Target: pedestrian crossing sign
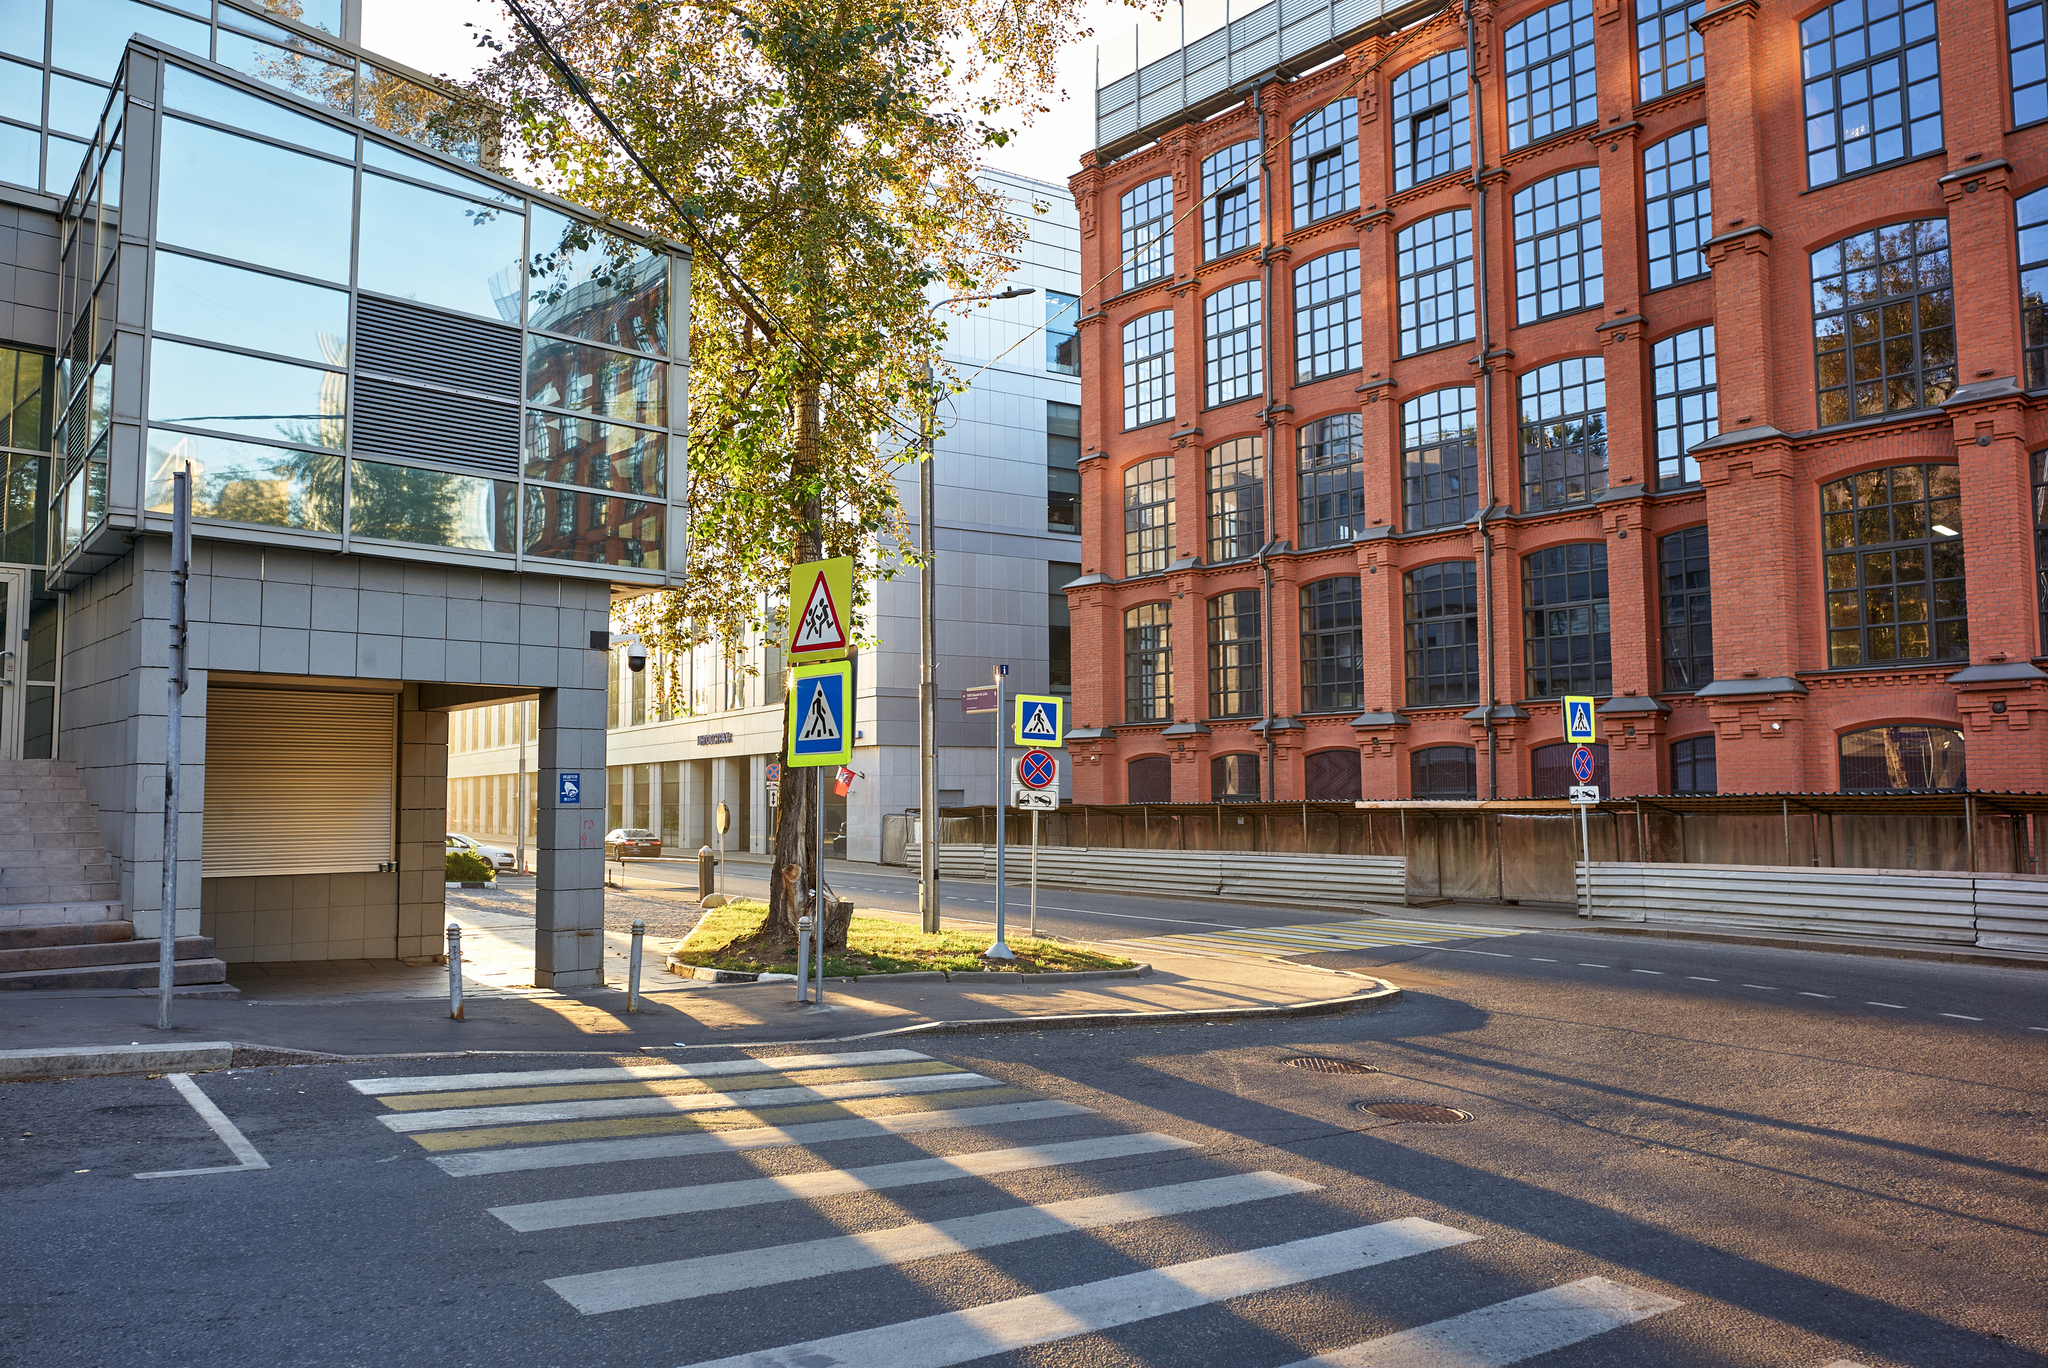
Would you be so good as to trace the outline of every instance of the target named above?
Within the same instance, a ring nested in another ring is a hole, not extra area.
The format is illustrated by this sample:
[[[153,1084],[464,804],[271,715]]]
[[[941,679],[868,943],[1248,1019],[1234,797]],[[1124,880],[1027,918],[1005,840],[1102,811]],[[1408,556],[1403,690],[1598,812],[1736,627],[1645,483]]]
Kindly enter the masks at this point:
[[[1020,746],[1040,746],[1061,747],[1066,730],[1066,699],[1055,696],[1017,695],[1014,700],[1015,710],[1013,717],[1013,743]]]
[[[1565,720],[1565,738],[1567,742],[1583,745],[1592,744],[1595,740],[1595,699],[1588,696],[1566,696],[1563,700]]]
[[[842,659],[850,650],[852,562],[850,556],[795,565],[791,572],[789,606],[789,658],[797,661]]]
[[[851,697],[851,663],[840,661],[797,666],[795,672],[789,716],[788,763],[791,767],[843,766],[850,758],[849,708]]]

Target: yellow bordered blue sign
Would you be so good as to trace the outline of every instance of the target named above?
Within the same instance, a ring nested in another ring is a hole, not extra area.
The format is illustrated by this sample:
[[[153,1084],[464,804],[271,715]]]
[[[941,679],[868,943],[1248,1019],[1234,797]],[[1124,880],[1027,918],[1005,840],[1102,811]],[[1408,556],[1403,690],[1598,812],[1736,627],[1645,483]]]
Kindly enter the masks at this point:
[[[852,667],[848,661],[799,665],[793,672],[792,705],[788,715],[787,762],[790,767],[838,766],[849,761],[851,752]]]
[[[1025,746],[1061,747],[1066,729],[1067,699],[1055,696],[1018,695],[1014,698],[1013,727],[1013,745]]]
[[[1577,744],[1586,745],[1595,743],[1595,711],[1596,699],[1589,696],[1564,696],[1563,703],[1566,741]]]

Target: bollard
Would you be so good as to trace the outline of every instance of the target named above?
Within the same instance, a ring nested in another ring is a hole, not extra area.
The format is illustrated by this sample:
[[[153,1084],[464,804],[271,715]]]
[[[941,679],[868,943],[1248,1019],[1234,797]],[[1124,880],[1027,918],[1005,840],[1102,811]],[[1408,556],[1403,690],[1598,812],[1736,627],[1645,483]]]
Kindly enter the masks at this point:
[[[631,945],[629,959],[629,976],[627,1012],[632,1013],[639,1012],[640,985],[644,931],[644,921],[636,919],[631,925]]]
[[[796,974],[799,987],[798,1003],[809,1003],[809,984],[808,971],[809,945],[813,923],[809,915],[798,918],[798,936]]]
[[[715,868],[714,853],[710,846],[701,846],[698,857],[698,886],[700,901],[715,892]]]
[[[463,1020],[461,957],[461,927],[451,922],[446,929],[447,953],[449,973],[450,1015],[452,1019]]]

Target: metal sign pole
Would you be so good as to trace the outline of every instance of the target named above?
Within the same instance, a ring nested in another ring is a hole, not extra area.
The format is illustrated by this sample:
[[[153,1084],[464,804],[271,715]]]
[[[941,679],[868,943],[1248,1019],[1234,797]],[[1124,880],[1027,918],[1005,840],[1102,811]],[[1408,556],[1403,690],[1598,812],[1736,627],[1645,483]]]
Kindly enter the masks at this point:
[[[823,873],[823,861],[825,857],[825,829],[823,768],[814,766],[814,801],[816,813],[817,847],[815,878],[814,946],[817,978],[817,1001],[821,1006],[824,1001],[823,977],[824,943],[826,936],[826,906]]]
[[[1006,841],[1005,836],[1008,806],[1006,713],[1004,683],[1008,665],[998,665],[995,679],[996,696],[995,729],[997,782],[996,827],[996,888],[995,892],[996,930],[994,942],[984,954],[984,958],[1002,961],[1015,960],[1005,940]]]
[[[1029,936],[1036,939],[1036,917],[1040,810],[1035,806],[1032,811],[1032,841],[1030,865],[1030,903]]]
[[[182,696],[187,687],[187,583],[189,578],[191,477],[189,461],[173,475],[173,519],[171,541],[172,606],[167,677],[166,746],[161,886],[159,913],[159,1029],[171,1029],[178,891],[177,872],[181,783]]]
[[[1590,851],[1589,840],[1588,805],[1581,802],[1578,806],[1580,820],[1582,847],[1581,869],[1583,885],[1579,913],[1581,917],[1590,918],[1591,904]]]

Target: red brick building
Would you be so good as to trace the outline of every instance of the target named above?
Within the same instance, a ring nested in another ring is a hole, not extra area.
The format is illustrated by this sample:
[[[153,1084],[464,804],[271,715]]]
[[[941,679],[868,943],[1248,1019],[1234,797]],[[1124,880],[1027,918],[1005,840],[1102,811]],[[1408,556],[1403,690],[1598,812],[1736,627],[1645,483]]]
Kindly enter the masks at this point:
[[[2048,788],[2048,333],[2034,272],[2048,280],[2048,93],[2040,0],[1842,0],[1836,3],[1480,0],[1469,11],[1410,5],[1204,99],[1193,69],[1221,37],[1172,53],[1185,82],[1177,109],[1106,138],[1071,182],[1082,220],[1083,577],[1072,584],[1076,798],[1096,802],[1543,795],[1567,783],[1559,697],[1599,695],[1603,789],[1611,794],[1861,788]]]

